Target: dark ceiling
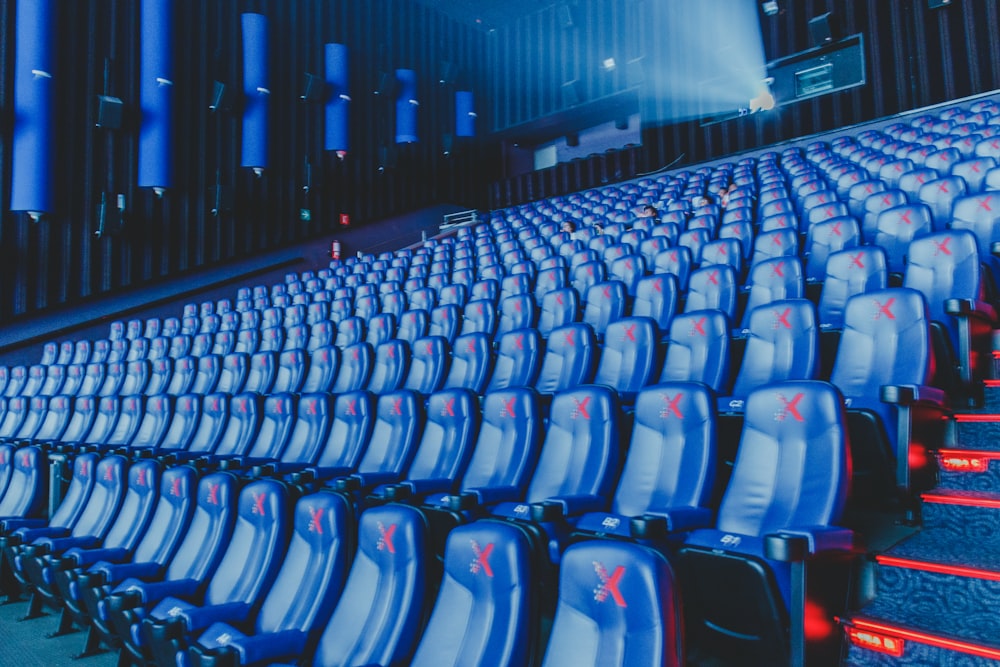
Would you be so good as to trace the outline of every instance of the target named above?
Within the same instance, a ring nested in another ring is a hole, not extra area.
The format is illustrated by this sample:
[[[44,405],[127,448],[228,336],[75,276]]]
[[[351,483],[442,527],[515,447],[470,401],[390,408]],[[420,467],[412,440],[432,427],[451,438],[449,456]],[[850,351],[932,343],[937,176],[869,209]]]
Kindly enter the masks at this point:
[[[509,24],[524,15],[539,11],[557,3],[551,0],[415,0],[420,3],[432,7],[456,20],[484,30],[496,29]]]

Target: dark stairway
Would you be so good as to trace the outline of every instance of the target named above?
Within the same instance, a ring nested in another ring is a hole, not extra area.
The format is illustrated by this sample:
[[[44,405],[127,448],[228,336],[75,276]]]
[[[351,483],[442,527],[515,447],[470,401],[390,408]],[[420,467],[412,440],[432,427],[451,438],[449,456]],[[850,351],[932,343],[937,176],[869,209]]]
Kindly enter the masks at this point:
[[[951,429],[951,448],[938,451],[938,486],[921,495],[922,527],[919,532],[875,556],[876,592],[874,599],[857,612],[841,620],[846,634],[845,666],[939,666],[966,667],[1000,665],[1000,381],[987,381],[985,406],[979,410],[956,414]]]

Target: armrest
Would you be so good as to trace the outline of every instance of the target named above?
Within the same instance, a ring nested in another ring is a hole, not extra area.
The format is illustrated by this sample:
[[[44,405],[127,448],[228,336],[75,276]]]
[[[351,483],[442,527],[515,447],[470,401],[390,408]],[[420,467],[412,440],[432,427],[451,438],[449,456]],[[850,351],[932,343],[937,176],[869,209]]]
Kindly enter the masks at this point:
[[[29,528],[37,528],[44,527],[47,523],[46,519],[11,518],[10,518],[6,518],[0,524],[0,528],[8,534],[18,530]]]
[[[947,314],[958,317],[974,317],[990,323],[996,322],[996,310],[988,303],[980,300],[951,298],[945,300],[944,307]]]
[[[492,505],[500,502],[517,501],[520,495],[519,490],[515,487],[486,487],[488,488],[474,489],[467,492],[471,494],[478,499],[478,505]]]
[[[881,385],[880,390],[880,400],[886,403],[904,406],[912,406],[935,407],[946,410],[946,399],[944,391],[938,388],[922,385]]]
[[[703,528],[712,526],[713,513],[710,509],[699,507],[681,507],[679,508],[671,508],[664,512],[651,513],[643,515],[641,519],[660,518],[666,520],[666,531],[671,532],[684,532],[699,528]]]
[[[231,602],[222,604],[184,609],[178,613],[177,617],[183,621],[187,630],[193,632],[205,628],[216,622],[224,622],[232,624],[236,624],[246,620],[251,610],[250,605],[240,602]]]
[[[269,663],[278,658],[298,656],[304,652],[306,643],[308,638],[307,634],[297,630],[286,630],[278,632],[253,636],[241,637],[227,645],[232,648],[240,655],[240,665],[247,665],[265,662]]]
[[[81,549],[73,548],[68,550],[64,553],[64,557],[73,559],[77,566],[88,566],[100,561],[111,562],[120,562],[125,560],[128,556],[128,550],[121,548],[111,548]]]
[[[29,543],[41,538],[55,538],[69,536],[70,530],[66,528],[56,527],[39,527],[37,528],[22,528],[17,531],[17,535],[21,539],[23,543]]]
[[[305,481],[320,480],[329,480],[341,476],[350,474],[351,470],[340,467],[311,467],[297,473],[304,477],[310,477]]]
[[[401,482],[398,486],[405,486],[409,488],[411,495],[425,495],[433,493],[447,493],[455,484],[454,480],[444,479],[424,479],[422,480],[410,480]]]
[[[595,512],[604,510],[606,505],[606,500],[598,496],[584,495],[575,495],[571,496],[551,497],[540,503],[533,504],[533,508],[541,506],[557,506],[561,511],[561,515],[565,517],[580,515],[589,512]],[[552,515],[547,512],[543,511],[547,518]],[[535,516],[535,510],[533,509],[532,513],[533,519]]]
[[[123,563],[119,564],[103,561],[95,564],[91,567],[91,571],[102,573],[109,584],[121,582],[128,578],[147,579],[159,577],[164,567],[155,562],[135,563]]]
[[[773,557],[778,560],[794,561],[803,559],[806,555],[815,555],[831,551],[849,551],[853,548],[854,538],[854,531],[838,527],[818,526],[787,529],[783,529],[776,534],[767,535],[765,538],[768,557]],[[787,545],[794,544],[793,540],[800,540],[805,553],[798,553],[800,548],[794,547],[772,551],[772,546],[779,541]]]
[[[161,600],[169,596],[182,598],[191,596],[196,592],[201,582],[189,579],[183,580],[145,583],[141,586],[137,586],[134,590],[138,592],[142,598],[142,602],[147,605]]]
[[[379,473],[374,472],[370,473],[357,473],[351,476],[347,479],[357,479],[363,489],[369,489],[382,484],[390,484],[395,482],[399,479],[399,475],[395,473],[387,473],[383,472]]]
[[[95,545],[99,542],[99,538],[92,536],[85,536],[75,537],[69,536],[65,537],[43,538],[40,542],[43,544],[48,544],[49,548],[52,553],[61,553],[71,548],[80,549],[85,549]]]

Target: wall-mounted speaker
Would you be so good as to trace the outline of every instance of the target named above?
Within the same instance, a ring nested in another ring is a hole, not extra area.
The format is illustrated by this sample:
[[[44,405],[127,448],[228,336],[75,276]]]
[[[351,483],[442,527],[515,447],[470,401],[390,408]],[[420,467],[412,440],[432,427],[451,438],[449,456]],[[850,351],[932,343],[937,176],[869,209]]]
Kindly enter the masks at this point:
[[[815,45],[819,46],[831,43],[839,38],[838,32],[834,15],[830,11],[813,18],[809,20],[809,28],[812,39]]]
[[[309,73],[304,74],[303,91],[299,98],[306,103],[317,103],[326,101],[329,90],[325,81],[322,77]]]
[[[209,109],[214,112],[219,111],[229,111],[232,109],[233,95],[231,90],[225,83],[218,81],[214,81],[210,100]]]
[[[108,96],[99,95],[98,98],[96,126],[101,129],[116,130],[121,128],[123,122],[124,110],[124,104],[120,98]]]

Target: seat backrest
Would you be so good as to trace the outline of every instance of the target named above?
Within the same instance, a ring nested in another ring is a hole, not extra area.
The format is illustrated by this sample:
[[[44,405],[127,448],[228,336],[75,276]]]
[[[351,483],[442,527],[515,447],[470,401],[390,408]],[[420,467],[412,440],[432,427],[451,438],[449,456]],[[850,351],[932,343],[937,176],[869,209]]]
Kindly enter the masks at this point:
[[[332,395],[328,393],[304,393],[299,395],[295,409],[296,416],[281,457],[281,461],[293,463],[313,463],[319,455],[322,448],[326,443],[330,425],[330,411],[333,401]]]
[[[346,317],[337,324],[337,334],[335,340],[335,345],[343,350],[345,348],[363,341],[365,337],[365,323],[361,318],[353,317]]]
[[[930,319],[945,324],[952,336],[957,349],[957,331],[951,326],[954,321],[945,311],[944,304],[946,299],[978,300],[983,298],[981,266],[976,239],[973,233],[963,230],[940,232],[921,237],[911,242],[908,251],[908,260],[903,286],[921,291],[927,300]]]
[[[892,288],[853,296],[848,300],[844,314],[844,327],[830,380],[846,397],[879,398],[880,386],[895,384],[927,385],[933,371],[930,343],[930,332],[925,299],[919,291],[903,288]]]
[[[450,357],[448,341],[440,336],[426,336],[412,341],[410,368],[404,384],[405,388],[421,394],[430,394],[440,388],[446,376],[447,366]]]
[[[742,268],[742,256],[740,244],[737,239],[729,238],[711,241],[704,246],[702,253],[701,267],[717,265],[731,266],[738,275]]]
[[[550,334],[535,384],[536,388],[543,394],[552,394],[589,381],[593,372],[597,345],[593,331],[586,323],[572,323],[553,330]]]
[[[690,276],[687,297],[685,303],[685,312],[705,310],[709,309],[720,310],[730,319],[734,319],[736,309],[738,288],[736,274],[731,266],[711,265],[692,272]]]
[[[461,330],[461,334],[476,332],[482,332],[492,336],[496,328],[497,318],[496,307],[494,301],[487,299],[471,299],[465,306],[463,310],[463,320]]]
[[[529,294],[516,294],[504,298],[500,304],[500,317],[496,332],[499,335],[515,329],[532,327],[535,323],[535,299]]]
[[[749,290],[741,327],[748,328],[750,315],[755,307],[784,299],[801,298],[805,295],[803,271],[801,261],[796,257],[778,257],[755,264],[748,279]]]
[[[214,354],[206,354],[197,359],[197,370],[189,390],[191,393],[204,394],[214,391],[218,378],[221,366],[221,356]]]
[[[513,525],[492,521],[478,521],[449,532],[444,554],[444,575],[431,615],[411,664],[417,667],[459,667],[463,665],[529,665],[535,630],[536,613],[531,594],[539,578],[531,559],[531,546],[524,534]]]
[[[172,361],[168,358],[162,357],[154,360],[150,360],[150,376],[143,393],[147,395],[159,394],[164,393],[168,386],[172,375]]]
[[[399,339],[388,339],[375,348],[375,357],[371,375],[368,382],[367,389],[376,394],[394,391],[402,387],[409,369],[410,353],[408,343]]]
[[[990,257],[992,243],[1000,240],[1000,192],[988,191],[979,194],[960,197],[953,201],[951,224],[952,229],[969,231],[975,234],[979,247],[980,258]]]
[[[102,386],[105,376],[105,363],[97,362],[86,364],[84,372],[84,377],[78,389],[75,393],[78,395],[96,395]]]
[[[18,365],[10,368],[8,374],[8,381],[4,390],[3,396],[7,398],[18,396],[27,380],[27,370],[25,366]],[[120,384],[121,377],[119,376],[117,379]]]
[[[66,367],[66,378],[59,392],[65,395],[78,395],[86,377],[87,364],[71,364]],[[5,382],[5,378],[0,379],[0,395],[2,395],[2,386]]]
[[[374,664],[385,665],[406,664],[417,641],[427,602],[429,560],[427,530],[423,517],[415,508],[394,504],[369,509],[360,516],[358,532],[358,547],[342,595],[320,638],[314,660],[316,664]]]
[[[43,395],[37,395],[26,401],[27,406],[21,423],[14,435],[14,439],[24,441],[33,439],[43,420],[48,408],[48,397]]]
[[[47,499],[48,459],[40,448],[32,446],[18,448],[13,454],[12,467],[6,489],[0,499],[0,517],[37,518],[41,516],[45,509]],[[73,495],[81,493],[80,483],[78,483]],[[62,525],[51,523],[57,518],[55,513],[50,521],[50,525]],[[69,496],[69,489],[63,501]],[[69,488],[74,488],[72,482]],[[88,479],[82,482],[92,481]]]
[[[964,180],[955,176],[947,176],[926,182],[920,187],[915,201],[928,206],[931,211],[934,229],[939,231],[945,229],[951,222],[953,205],[956,199],[963,197],[967,194],[967,186]]]
[[[486,384],[490,377],[492,354],[491,344],[488,336],[483,333],[470,333],[457,337],[452,348],[448,374],[443,385],[444,389],[461,388],[471,389],[475,394],[480,394],[484,391]]]
[[[201,407],[196,430],[188,440],[187,447],[188,451],[204,453],[214,451],[229,424],[230,399],[229,394],[213,393],[200,397]]]
[[[340,367],[332,389],[333,393],[343,393],[361,390],[366,386],[371,372],[373,352],[370,344],[359,342],[342,348]]]
[[[205,605],[236,603],[253,605],[260,595],[270,587],[280,566],[291,528],[288,493],[284,484],[276,480],[259,480],[250,483],[240,491],[235,525],[225,551],[206,589],[204,599]]]
[[[583,311],[582,322],[590,325],[598,338],[602,338],[609,324],[624,316],[627,299],[627,289],[625,283],[619,280],[609,280],[591,286],[587,291]]]
[[[245,392],[232,397],[229,403],[229,416],[226,422],[226,426],[212,452],[219,456],[238,456],[246,453],[255,439],[260,426],[262,415],[262,399],[261,395]],[[201,446],[196,433],[194,446]],[[202,421],[206,418],[204,406]]]
[[[625,317],[609,325],[606,332],[604,345],[600,349],[600,355],[593,383],[610,387],[628,399],[651,380],[658,355],[658,338],[655,323],[649,317]]]
[[[134,549],[150,524],[157,504],[160,481],[159,464],[151,458],[132,463],[128,468],[127,477],[127,487],[119,510],[108,530],[102,546],[109,549],[125,549],[128,553]]]
[[[215,389],[225,393],[239,393],[243,388],[247,375],[249,363],[249,357],[246,353],[234,352],[225,355],[222,359],[218,380]]]
[[[198,427],[201,414],[201,397],[193,394],[185,394],[175,398],[173,402],[173,410],[169,425],[160,442],[159,447],[166,450],[179,449],[187,449]]]
[[[621,281],[624,284],[626,292],[629,296],[635,296],[636,289],[639,281],[645,273],[646,269],[646,259],[640,255],[634,255],[630,254],[618,258],[610,263],[608,272],[609,278]]]
[[[129,446],[137,432],[143,418],[143,397],[137,395],[121,396],[118,402],[118,417],[115,421],[114,427],[100,443],[114,446]]]
[[[194,510],[188,528],[169,563],[163,580],[170,581],[189,579],[203,582],[216,568],[229,541],[237,513],[237,494],[239,486],[235,477],[227,473],[217,472],[203,476],[198,483]]]
[[[346,577],[350,555],[346,552],[353,539],[348,539],[345,533],[354,527],[348,517],[347,504],[332,494],[318,493],[302,497],[295,505],[291,540],[273,584],[262,604],[255,625],[257,633],[275,633],[285,631],[300,631],[316,638],[321,628],[317,627],[328,619],[340,595]],[[203,639],[199,641],[208,648],[212,648],[212,638],[207,645]]]
[[[395,337],[411,344],[417,339],[426,335],[429,327],[429,316],[428,311],[420,309],[411,309],[406,311],[401,315]]]
[[[472,452],[473,438],[478,429],[479,415],[478,399],[472,391],[467,389],[446,389],[430,395],[427,400],[425,421],[420,439],[406,475],[407,480],[414,483],[419,491],[420,482],[449,480],[455,487],[466,467]]]
[[[876,230],[873,243],[882,247],[886,253],[890,273],[904,273],[908,246],[913,239],[932,232],[932,220],[930,208],[922,204],[907,204],[880,211],[876,220]]]
[[[290,392],[294,393],[300,391],[306,373],[307,361],[306,352],[302,349],[286,349],[279,354],[274,383],[271,388],[271,392]]]
[[[541,310],[538,325],[538,329],[542,336],[547,337],[555,329],[566,325],[576,320],[578,315],[578,295],[576,289],[566,287],[548,292],[541,301]],[[498,335],[504,334],[508,331],[501,331]]]
[[[245,452],[251,459],[262,460],[276,460],[280,458],[287,444],[296,421],[296,398],[292,393],[283,392],[268,395],[263,398],[260,424],[252,443],[248,449],[230,452],[219,449],[215,453],[222,456],[230,454],[241,455]]]
[[[676,277],[670,274],[656,274],[642,278],[638,284],[630,315],[652,318],[657,327],[657,333],[665,332],[669,330],[670,323],[676,312],[678,294]]]
[[[722,532],[758,537],[785,529],[828,526],[839,522],[847,498],[851,468],[843,398],[834,386],[820,381],[789,381],[776,383],[755,390],[747,397],[744,425],[730,480],[719,509],[717,528]]]
[[[627,455],[612,505],[612,513],[625,517],[665,513],[672,509],[709,506],[716,476],[716,410],[713,393],[702,383],[670,382],[644,388],[637,394],[633,424]]]
[[[69,423],[73,410],[73,397],[68,395],[56,395],[47,400],[47,408],[45,414],[34,435],[35,440],[46,442],[60,441]]]
[[[527,503],[540,502],[550,498],[568,496],[593,496],[599,498],[609,498],[618,473],[620,437],[619,428],[620,415],[618,403],[613,392],[609,388],[585,385],[561,392],[553,397],[542,448],[525,499]]]
[[[45,396],[52,396],[59,393],[66,377],[66,365],[60,364],[52,364],[45,367],[45,376],[39,389],[38,395]]]
[[[727,385],[729,374],[729,320],[723,312],[717,309],[694,311],[678,315],[673,319],[668,337],[666,354],[659,382],[678,381],[702,382],[717,392]]]
[[[316,348],[311,354],[308,370],[303,382],[302,389],[303,393],[323,392],[330,391],[336,378],[340,363],[340,349],[331,344]]]
[[[518,386],[532,386],[540,368],[543,348],[542,338],[537,329],[525,329],[506,333],[498,338],[494,364],[488,387],[488,391]]]
[[[678,590],[671,566],[662,554],[638,544],[595,540],[578,543],[568,548],[561,559],[558,598],[551,634],[542,665],[546,667],[597,667],[603,665],[654,665],[666,667],[679,667],[685,664],[682,618]]]
[[[108,531],[125,495],[126,486],[127,458],[117,455],[110,455],[100,460],[95,467],[93,487],[79,516],[73,526],[71,533],[73,537],[91,536],[102,540]]]
[[[84,438],[85,443],[102,445],[113,431],[118,418],[120,407],[120,399],[116,396],[103,396],[98,399],[94,419],[90,429]]]
[[[534,293],[534,302],[540,303],[545,294],[550,291],[568,286],[567,273],[565,269],[560,267],[553,267],[539,271],[535,284]],[[515,325],[511,328],[523,328]],[[501,309],[503,306],[503,302],[501,302]],[[530,324],[521,326],[532,326]]]
[[[400,477],[410,464],[423,420],[422,402],[414,391],[404,390],[383,394],[377,398],[374,424],[364,453],[357,467],[358,473],[389,473]]]
[[[197,474],[191,466],[175,466],[164,471],[159,480],[159,493],[145,531],[136,533],[136,543],[133,562],[165,564],[175,552],[188,527],[196,502],[194,492],[197,481]],[[118,523],[109,533],[108,542],[117,528]]]
[[[147,449],[152,450],[158,448],[171,424],[173,412],[173,403],[168,395],[160,394],[145,397],[141,418],[129,443],[132,449]]]
[[[884,289],[888,282],[888,272],[885,254],[881,248],[876,246],[861,246],[831,254],[828,259],[818,309],[820,325],[825,328],[842,328],[844,309],[849,298],[857,294]]]
[[[827,260],[832,253],[858,246],[860,242],[860,230],[856,221],[849,217],[838,217],[812,225],[809,229],[807,235],[805,261],[806,259],[806,280],[821,281],[825,275]]]
[[[750,314],[747,340],[742,362],[733,387],[732,395],[738,399],[744,397],[755,388],[775,381],[812,379],[816,377],[819,359],[819,337],[816,310],[812,303],[805,299],[790,299],[774,301],[758,307]]]
[[[880,213],[885,210],[898,206],[907,204],[906,194],[902,191],[897,189],[885,189],[869,195],[864,199],[861,215],[861,227],[863,240],[867,243],[874,242],[877,226],[877,220]]]
[[[332,407],[332,419],[328,436],[316,464],[322,468],[355,469],[368,443],[374,423],[374,401],[370,393],[362,391],[337,394]]]
[[[451,344],[457,334],[461,316],[461,312],[458,306],[453,304],[446,305],[440,305],[431,310],[429,316],[429,324],[428,331],[430,336],[441,336]]]

